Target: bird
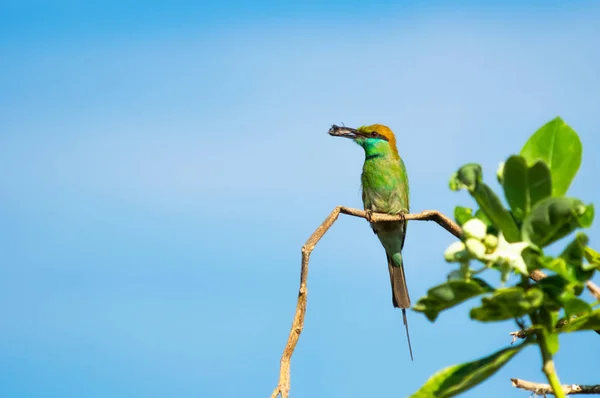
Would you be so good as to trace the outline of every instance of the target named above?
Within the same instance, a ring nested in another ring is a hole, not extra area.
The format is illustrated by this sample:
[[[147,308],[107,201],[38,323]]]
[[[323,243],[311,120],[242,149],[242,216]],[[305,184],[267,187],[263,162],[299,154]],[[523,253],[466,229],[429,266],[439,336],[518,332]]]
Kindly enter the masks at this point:
[[[330,136],[350,138],[364,149],[365,157],[361,175],[362,195],[363,205],[372,229],[385,249],[390,277],[392,293],[392,301],[394,308],[401,308],[411,360],[413,356],[407,319],[406,311],[411,305],[409,293],[407,287],[402,255],[406,234],[407,224],[406,220],[390,222],[372,222],[372,213],[386,213],[392,215],[405,215],[409,213],[409,188],[408,177],[405,165],[398,152],[395,135],[389,127],[379,124],[374,124],[355,128],[333,125],[328,132]]]

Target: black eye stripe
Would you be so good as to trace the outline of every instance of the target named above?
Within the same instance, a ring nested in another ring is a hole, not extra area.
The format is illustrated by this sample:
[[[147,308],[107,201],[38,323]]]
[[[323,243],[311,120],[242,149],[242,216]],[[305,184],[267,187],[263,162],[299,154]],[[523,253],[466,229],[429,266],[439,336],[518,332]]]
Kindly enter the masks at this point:
[[[375,131],[371,132],[370,131],[369,136],[372,138],[378,138],[387,141],[389,141],[388,138],[380,134]]]

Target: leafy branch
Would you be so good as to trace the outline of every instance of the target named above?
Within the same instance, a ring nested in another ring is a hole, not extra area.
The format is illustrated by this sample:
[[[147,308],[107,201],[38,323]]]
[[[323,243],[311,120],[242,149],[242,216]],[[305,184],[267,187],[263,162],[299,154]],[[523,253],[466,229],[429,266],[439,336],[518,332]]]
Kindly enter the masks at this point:
[[[600,291],[590,280],[600,267],[600,255],[588,246],[589,240],[586,234],[578,231],[558,256],[543,252],[547,247],[581,229],[590,228],[594,217],[594,206],[565,195],[581,163],[582,145],[576,133],[561,118],[556,118],[540,128],[527,142],[519,155],[510,156],[498,169],[497,178],[503,190],[508,207],[483,180],[483,170],[479,164],[468,164],[460,168],[450,179],[451,190],[467,190],[478,205],[478,210],[459,206],[455,210],[455,218],[463,230],[461,241],[451,245],[445,252],[445,259],[459,266],[448,275],[446,282],[429,290],[427,295],[419,300],[413,309],[422,312],[432,323],[443,312],[471,298],[482,296],[481,305],[470,310],[470,318],[480,322],[495,322],[513,319],[522,330],[512,333],[514,337],[526,339],[523,343],[510,349],[506,349],[479,360],[452,368],[458,370],[476,363],[490,363],[490,366],[478,366],[473,371],[478,377],[457,378],[454,371],[442,370],[432,377],[412,397],[450,397],[473,387],[490,376],[511,359],[517,351],[529,345],[537,345],[542,361],[542,369],[556,397],[565,397],[555,366],[553,358],[559,348],[559,337],[561,333],[600,329],[600,309],[595,309],[580,297],[586,286],[596,298],[600,298]],[[500,272],[501,286],[491,286],[483,277],[485,272]],[[506,285],[512,275],[517,278],[514,284]],[[527,329],[523,323],[527,317],[532,325]],[[472,262],[482,264],[476,270],[471,267]],[[509,351],[512,355],[498,355]],[[532,285],[530,278],[538,281]],[[448,387],[460,385],[458,389]]]

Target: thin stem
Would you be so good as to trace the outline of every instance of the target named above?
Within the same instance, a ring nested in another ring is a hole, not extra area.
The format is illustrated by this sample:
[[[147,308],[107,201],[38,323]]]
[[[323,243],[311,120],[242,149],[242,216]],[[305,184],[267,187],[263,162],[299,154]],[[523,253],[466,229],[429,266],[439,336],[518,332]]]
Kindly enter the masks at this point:
[[[489,267],[485,266],[481,268],[476,270],[472,270],[471,275],[472,276],[476,275],[485,271],[489,269]]]
[[[565,398],[566,396],[562,387],[560,381],[556,372],[551,351],[550,350],[547,338],[547,332],[544,328],[536,330],[537,342],[541,352],[543,365],[542,369],[554,393],[555,397],[560,398]],[[538,320],[539,320],[538,314],[535,312],[529,315],[533,325],[539,324]]]
[[[542,355],[543,363],[543,367],[542,369],[548,380],[554,392],[554,395],[558,398],[565,398],[566,396],[563,390],[559,379],[557,374],[555,370],[553,359],[548,346],[545,334],[541,339],[539,344]],[[544,332],[540,330],[540,335],[544,334]]]

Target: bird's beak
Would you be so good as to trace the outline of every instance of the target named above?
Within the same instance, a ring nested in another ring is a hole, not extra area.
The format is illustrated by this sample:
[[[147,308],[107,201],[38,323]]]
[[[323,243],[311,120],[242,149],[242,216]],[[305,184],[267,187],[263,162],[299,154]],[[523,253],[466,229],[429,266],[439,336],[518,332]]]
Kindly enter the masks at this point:
[[[336,125],[332,125],[328,132],[329,135],[339,137],[343,137],[353,139],[357,138],[360,134],[361,133],[357,130],[352,128],[346,127],[341,127]]]

